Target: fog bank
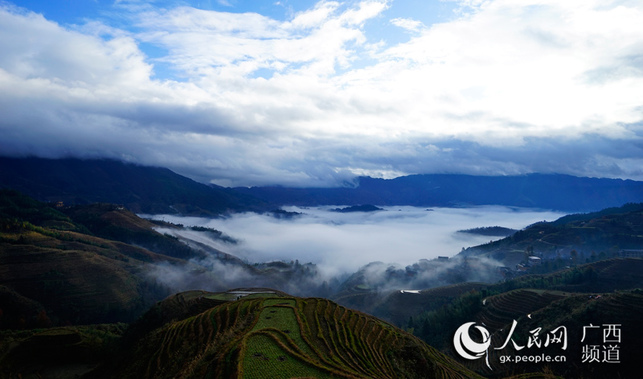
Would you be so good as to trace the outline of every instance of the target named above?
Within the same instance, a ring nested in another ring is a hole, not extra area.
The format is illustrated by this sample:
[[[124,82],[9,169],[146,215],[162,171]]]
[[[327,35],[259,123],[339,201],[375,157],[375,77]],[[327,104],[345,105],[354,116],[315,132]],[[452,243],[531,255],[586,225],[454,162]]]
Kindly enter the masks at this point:
[[[143,216],[189,226],[203,226],[216,229],[238,240],[237,245],[213,240],[208,242],[213,247],[253,263],[278,260],[308,262],[317,264],[321,273],[330,276],[353,272],[370,262],[377,261],[402,265],[410,265],[422,259],[432,259],[438,256],[454,256],[463,248],[489,242],[491,237],[457,233],[458,230],[489,226],[501,226],[516,229],[521,229],[535,222],[555,220],[565,214],[544,210],[488,206],[468,208],[421,208],[405,206],[385,207],[383,211],[339,213],[331,211],[337,206],[308,208],[286,207],[286,211],[302,213],[291,219],[279,219],[271,216],[252,213],[235,214],[227,218],[211,219],[165,215]]]

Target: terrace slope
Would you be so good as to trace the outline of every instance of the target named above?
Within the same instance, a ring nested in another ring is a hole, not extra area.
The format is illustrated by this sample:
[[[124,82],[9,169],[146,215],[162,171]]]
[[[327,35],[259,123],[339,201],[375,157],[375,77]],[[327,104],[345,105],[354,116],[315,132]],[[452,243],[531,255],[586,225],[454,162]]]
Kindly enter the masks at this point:
[[[509,372],[521,372],[547,369],[566,378],[612,377],[631,378],[640,377],[639,358],[643,343],[643,333],[639,325],[643,311],[643,291],[635,290],[604,294],[583,294],[561,293],[526,290],[518,290],[488,298],[484,309],[472,316],[471,320],[485,325],[491,333],[491,343],[496,349],[504,345],[514,320],[516,320],[516,326],[511,338],[512,342],[501,350],[490,349],[489,362],[498,362],[500,356],[511,356],[520,354],[535,355],[566,356],[565,362],[557,363],[509,362],[502,365],[492,365],[494,371]],[[551,332],[562,326],[566,334],[566,349],[560,344],[545,345],[546,337],[553,336]],[[482,362],[468,362],[466,366],[487,376],[493,373]],[[531,331],[540,331],[538,344],[529,345],[529,340],[535,334]],[[613,330],[617,330],[614,337],[604,338],[608,325],[612,325]],[[592,359],[587,349],[593,349],[596,353]],[[609,348],[617,352],[612,355],[608,355]],[[518,352],[516,345],[523,348]]]
[[[277,293],[260,290],[253,294],[215,306],[197,315],[168,323],[148,333],[123,354],[118,364],[110,363],[94,374],[101,377],[142,378],[191,378],[214,377],[277,378],[304,377],[333,378],[474,378],[478,376],[416,338],[374,317],[346,308],[326,299],[292,297]]]

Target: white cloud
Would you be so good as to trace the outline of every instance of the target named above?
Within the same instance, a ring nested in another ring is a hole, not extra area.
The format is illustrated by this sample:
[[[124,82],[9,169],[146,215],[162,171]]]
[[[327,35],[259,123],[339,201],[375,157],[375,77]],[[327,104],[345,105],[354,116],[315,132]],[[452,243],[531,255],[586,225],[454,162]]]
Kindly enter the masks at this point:
[[[0,56],[0,68],[9,74],[25,80],[38,79],[80,87],[90,88],[103,85],[132,85],[146,79],[150,74],[151,66],[144,62],[144,57],[138,49],[134,40],[127,37],[117,37],[106,41],[76,32],[66,30],[36,14],[15,15],[0,7],[0,49],[5,53]]]
[[[417,32],[425,28],[425,25],[420,21],[409,18],[395,18],[391,20],[392,24],[399,27],[412,32]]]
[[[336,11],[340,4],[334,1],[329,2],[323,1],[316,4],[316,5],[313,9],[296,14],[292,21],[284,25],[294,29],[310,28],[320,26],[332,16],[332,13]]]
[[[301,64],[307,68],[306,72],[324,75],[334,73],[335,64],[347,65],[354,52],[346,47],[348,43],[363,43],[365,38],[357,25],[375,16],[385,8],[385,3],[375,2],[363,2],[359,8],[338,12],[339,3],[321,1],[314,9],[297,14],[291,21],[279,22],[256,13],[245,13],[237,14],[202,10],[186,7],[146,12],[139,15],[139,26],[145,30],[138,37],[147,42],[161,44],[171,52],[165,59],[190,74],[218,77],[233,75],[242,78],[260,68],[267,68],[281,72],[297,71]]]

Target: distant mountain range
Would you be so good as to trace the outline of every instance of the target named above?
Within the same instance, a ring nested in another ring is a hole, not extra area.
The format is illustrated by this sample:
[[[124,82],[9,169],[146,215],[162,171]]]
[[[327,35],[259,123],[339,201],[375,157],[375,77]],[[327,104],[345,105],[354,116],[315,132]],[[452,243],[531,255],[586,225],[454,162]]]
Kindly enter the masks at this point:
[[[643,201],[643,182],[630,180],[576,177],[557,174],[534,174],[518,176],[478,176],[451,174],[410,175],[393,179],[358,178],[355,186],[336,188],[298,188],[276,187],[228,188],[197,182],[164,168],[143,166],[111,160],[101,160],[22,158],[0,158],[0,187],[18,190],[40,201],[55,202],[61,201],[66,204],[83,204],[101,202],[120,204],[137,213],[174,213],[207,217],[231,212],[252,211],[265,212],[287,205],[311,206],[324,205],[340,205],[353,206],[369,204],[384,206],[398,205],[455,207],[485,205],[497,205],[540,208],[572,212],[594,211],[627,203]]]
[[[556,174],[534,174],[518,176],[477,176],[453,174],[427,174],[405,176],[387,180],[367,177],[360,177],[355,188],[298,188],[268,187],[234,188],[239,192],[250,195],[272,204],[310,206],[323,205],[358,205],[362,204],[454,207],[482,205],[500,205],[522,207],[531,207],[575,212],[594,211],[609,207],[619,206],[629,202],[643,202],[643,182],[628,180],[578,177]]]

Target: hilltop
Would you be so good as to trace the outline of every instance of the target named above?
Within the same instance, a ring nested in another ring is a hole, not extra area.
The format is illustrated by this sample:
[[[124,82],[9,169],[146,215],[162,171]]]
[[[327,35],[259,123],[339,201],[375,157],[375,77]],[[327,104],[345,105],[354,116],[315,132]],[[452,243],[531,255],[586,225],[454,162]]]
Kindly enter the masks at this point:
[[[0,368],[9,376],[50,374],[54,372],[96,378],[192,378],[213,377],[280,378],[303,377],[330,378],[480,378],[478,375],[409,334],[372,316],[345,308],[325,299],[293,297],[283,292],[264,288],[241,288],[224,292],[191,291],[173,295],[158,303],[125,331],[122,325],[56,328],[45,331],[0,334],[0,341],[12,341],[13,348],[0,349]]]
[[[339,378],[412,378],[427,377],[450,378],[475,378],[479,376],[409,334],[371,316],[342,307],[328,300],[319,298],[299,298],[266,289],[242,289],[217,294],[205,293],[189,296],[194,304],[207,298],[224,302],[198,314],[177,311],[175,319],[147,333],[118,358],[116,363],[108,363],[94,375],[98,377],[142,378],[209,377],[286,378],[294,377]],[[242,296],[239,300],[224,301],[227,295]],[[177,308],[160,303],[159,308]],[[176,303],[176,297],[165,301]]]
[[[159,298],[168,295],[164,290],[142,279],[141,270],[147,263],[164,261],[178,263],[178,259],[156,253],[142,247],[97,237],[85,227],[58,210],[13,191],[0,191],[0,293],[3,298],[1,328],[19,328],[70,323],[108,322],[132,320]]]

